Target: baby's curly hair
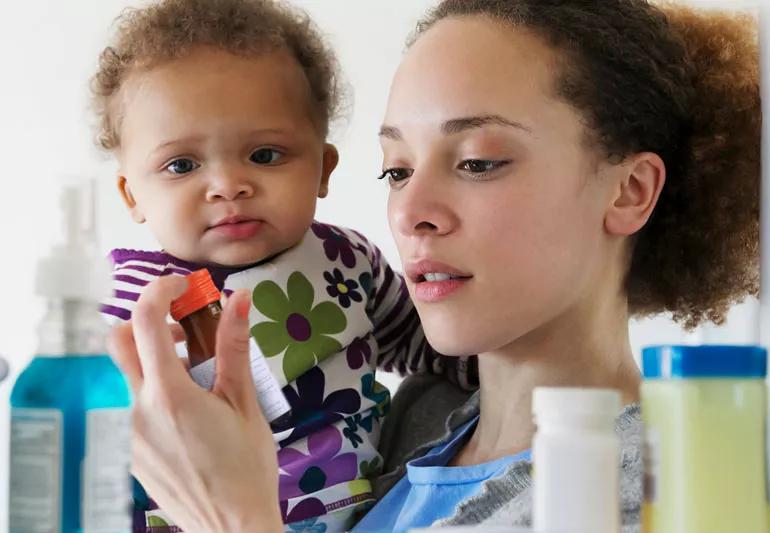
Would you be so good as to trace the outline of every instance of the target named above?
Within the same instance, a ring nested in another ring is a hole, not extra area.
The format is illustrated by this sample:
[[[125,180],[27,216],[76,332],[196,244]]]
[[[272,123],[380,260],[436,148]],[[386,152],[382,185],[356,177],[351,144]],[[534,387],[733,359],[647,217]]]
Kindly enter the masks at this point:
[[[654,213],[645,228],[635,238],[626,284],[630,313],[641,316],[667,312],[689,329],[707,320],[722,324],[730,306],[759,291],[759,214],[761,111],[756,20],[747,14],[706,11],[670,4],[653,5],[645,0],[444,0],[419,24],[412,42],[437,22],[447,17],[481,16],[534,31],[563,54],[556,88],[557,94],[583,115],[591,142],[611,161],[621,161],[630,154],[648,150],[661,156],[667,167],[667,180]]]
[[[318,29],[304,12],[271,0],[163,0],[144,8],[125,10],[117,20],[117,29],[114,43],[103,50],[100,57],[98,70],[92,80],[93,105],[100,121],[97,143],[105,149],[112,150],[120,146],[119,126],[120,122],[119,93],[127,77],[137,69],[146,69],[163,62],[184,56],[197,46],[213,46],[238,55],[257,55],[276,50],[285,50],[293,56],[304,72],[308,82],[314,121],[321,135],[327,136],[330,123],[339,112],[342,93],[337,59]]]

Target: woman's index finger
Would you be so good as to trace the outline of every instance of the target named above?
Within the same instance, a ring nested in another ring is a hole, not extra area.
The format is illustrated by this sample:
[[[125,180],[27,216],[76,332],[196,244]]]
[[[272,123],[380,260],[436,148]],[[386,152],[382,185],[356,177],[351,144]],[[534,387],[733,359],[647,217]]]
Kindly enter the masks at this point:
[[[173,379],[187,373],[175,350],[175,339],[166,321],[172,301],[180,296],[187,287],[187,282],[181,276],[164,276],[147,285],[138,300],[137,305],[132,314],[133,332],[137,350],[146,382],[156,380]]]

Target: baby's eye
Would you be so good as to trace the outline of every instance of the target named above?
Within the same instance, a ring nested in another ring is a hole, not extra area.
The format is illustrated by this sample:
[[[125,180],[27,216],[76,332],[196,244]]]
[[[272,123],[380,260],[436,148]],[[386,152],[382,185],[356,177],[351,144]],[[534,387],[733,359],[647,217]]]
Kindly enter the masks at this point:
[[[278,161],[282,156],[282,154],[276,150],[271,148],[262,148],[253,152],[250,157],[250,160],[254,163],[261,165],[267,165],[272,164]]]
[[[387,178],[389,183],[393,184],[407,179],[413,175],[414,171],[413,169],[403,168],[391,168],[383,171],[383,172],[378,179],[382,179]]]
[[[461,162],[458,168],[465,171],[476,174],[482,174],[493,171],[504,166],[509,163],[508,161],[486,160],[471,159]]]
[[[180,158],[172,161],[164,168],[173,174],[180,175],[186,174],[195,170],[201,166],[194,161],[190,159],[186,158]]]

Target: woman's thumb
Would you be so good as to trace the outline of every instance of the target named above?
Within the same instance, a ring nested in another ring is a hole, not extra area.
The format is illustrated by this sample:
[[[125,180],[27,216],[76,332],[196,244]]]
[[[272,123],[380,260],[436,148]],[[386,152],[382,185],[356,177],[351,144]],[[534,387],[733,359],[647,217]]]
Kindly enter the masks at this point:
[[[250,365],[250,336],[248,324],[248,314],[250,306],[250,293],[246,289],[234,293],[226,302],[217,332],[216,345],[216,375],[213,392],[225,398],[236,408],[244,414],[252,414],[260,411],[257,404],[257,398]]]

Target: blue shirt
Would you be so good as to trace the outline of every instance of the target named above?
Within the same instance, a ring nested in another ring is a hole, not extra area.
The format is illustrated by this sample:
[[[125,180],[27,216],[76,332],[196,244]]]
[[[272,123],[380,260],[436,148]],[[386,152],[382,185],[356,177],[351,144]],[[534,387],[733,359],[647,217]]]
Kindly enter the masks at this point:
[[[515,462],[530,459],[530,450],[478,465],[448,467],[449,463],[469,438],[478,421],[477,417],[455,430],[447,443],[437,446],[422,457],[411,461],[407,465],[407,473],[353,529],[351,533],[405,532],[412,528],[427,527],[436,521],[453,515],[458,504],[467,499],[480,493],[483,483],[504,473],[508,466]]]

